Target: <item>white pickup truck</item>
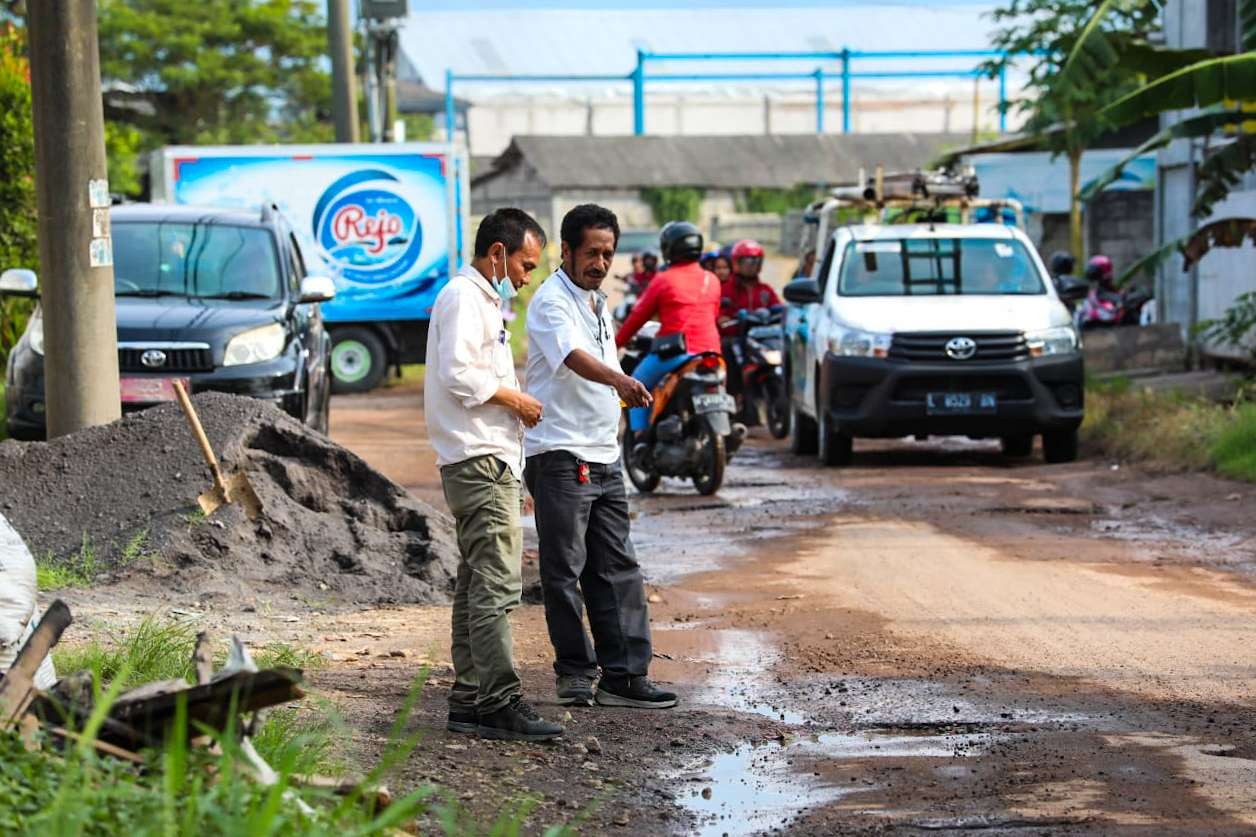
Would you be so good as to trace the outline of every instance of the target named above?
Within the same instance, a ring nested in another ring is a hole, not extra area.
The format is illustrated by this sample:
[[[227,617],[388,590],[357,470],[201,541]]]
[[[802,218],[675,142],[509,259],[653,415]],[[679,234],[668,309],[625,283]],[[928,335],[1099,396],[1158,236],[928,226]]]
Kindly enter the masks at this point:
[[[1078,430],[1083,418],[1084,374],[1079,336],[1030,240],[1018,228],[1000,223],[907,223],[840,226],[825,234],[814,275],[793,280],[783,291],[790,306],[785,325],[786,371],[791,407],[792,447],[797,453],[817,453],[825,466],[850,463],[853,438],[946,435],[1001,439],[1004,454],[1019,458],[1032,454],[1035,435],[1040,433],[1047,462],[1069,462],[1078,456]]]

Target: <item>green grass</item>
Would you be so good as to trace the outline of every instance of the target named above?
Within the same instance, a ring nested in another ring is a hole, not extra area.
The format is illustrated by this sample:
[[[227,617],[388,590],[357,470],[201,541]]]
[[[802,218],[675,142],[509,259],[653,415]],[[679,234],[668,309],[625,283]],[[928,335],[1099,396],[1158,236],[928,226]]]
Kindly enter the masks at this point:
[[[1228,477],[1256,483],[1256,403],[1247,403],[1239,406],[1232,411],[1231,420],[1218,435],[1213,444],[1211,453],[1218,472]]]
[[[390,375],[386,379],[385,386],[386,388],[416,385],[421,387],[425,379],[426,366],[422,364],[403,364],[401,368],[401,373],[400,377]]]
[[[37,585],[40,590],[53,590],[69,588],[84,588],[90,586],[104,568],[86,533],[84,533],[79,550],[63,560],[56,560],[50,552],[36,562]],[[142,529],[134,534],[122,548],[117,565],[120,569],[138,560],[150,557],[148,550],[149,529]]]
[[[377,811],[360,796],[339,797],[294,783],[290,777],[337,770],[336,742],[348,736],[332,704],[316,698],[270,710],[252,739],[258,751],[279,774],[279,783],[269,788],[258,785],[243,768],[235,730],[192,730],[176,716],[173,733],[162,750],[146,754],[145,769],[97,755],[89,744],[113,701],[130,684],[190,675],[194,626],[148,619],[114,645],[56,649],[53,654],[63,674],[81,665],[93,669],[106,686],[82,729],[83,742],[58,755],[49,750],[29,751],[16,735],[0,730],[0,834],[64,834],[181,837],[185,835],[308,835],[333,837],[395,833],[395,829],[414,826],[419,816],[436,825],[437,833],[510,835],[541,830],[530,819],[537,802],[527,798],[509,801],[490,828],[469,815],[452,794],[428,784],[399,795],[385,811]],[[410,721],[427,675],[420,673],[398,711],[380,759],[364,776],[366,786],[379,783],[412,758],[422,735]],[[274,643],[257,654],[259,666],[313,661],[309,652]],[[212,734],[221,752],[189,747],[188,735]],[[573,834],[566,825],[543,830],[548,837]]]
[[[1227,477],[1256,482],[1256,403],[1248,393],[1241,393],[1233,404],[1221,404],[1173,391],[1153,391],[1136,387],[1127,379],[1118,378],[1100,383],[1091,381],[1087,387],[1086,417],[1082,427],[1082,439],[1090,447],[1106,454],[1168,470],[1214,470]]]

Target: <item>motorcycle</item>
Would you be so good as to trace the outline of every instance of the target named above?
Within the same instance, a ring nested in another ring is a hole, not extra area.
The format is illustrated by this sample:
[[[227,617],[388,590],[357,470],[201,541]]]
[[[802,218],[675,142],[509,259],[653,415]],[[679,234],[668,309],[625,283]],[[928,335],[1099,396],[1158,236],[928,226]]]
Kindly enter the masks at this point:
[[[624,466],[633,485],[644,493],[655,491],[663,476],[690,478],[699,494],[712,495],[721,488],[726,468],[745,436],[745,425],[731,421],[736,408],[734,399],[725,392],[726,368],[721,354],[709,352],[696,355],[666,376],[655,388],[649,428],[643,441],[638,443],[626,425],[622,439]],[[658,323],[652,322],[645,325],[629,344],[621,364],[628,375],[648,353],[656,352],[665,358],[685,353],[683,335],[671,335],[656,341]]]
[[[782,439],[789,435],[789,407],[783,372],[783,355],[784,337],[782,325],[784,306],[775,306],[771,309],[743,310],[738,312],[738,336],[735,344],[742,376],[742,419],[748,425],[767,426],[773,438]]]
[[[1133,286],[1117,291],[1107,291],[1095,284],[1074,311],[1074,322],[1079,331],[1093,328],[1126,325],[1145,325],[1153,320],[1154,299],[1152,294],[1144,288]]]

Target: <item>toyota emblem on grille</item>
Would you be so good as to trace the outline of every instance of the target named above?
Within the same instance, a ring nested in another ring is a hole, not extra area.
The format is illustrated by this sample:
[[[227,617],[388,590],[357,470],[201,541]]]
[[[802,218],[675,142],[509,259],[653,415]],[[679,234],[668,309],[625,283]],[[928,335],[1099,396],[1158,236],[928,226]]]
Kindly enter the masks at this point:
[[[140,359],[142,364],[147,367],[152,368],[162,367],[166,364],[167,358],[166,353],[160,350],[151,349],[146,351],[142,354]]]
[[[972,339],[967,337],[959,336],[951,339],[946,343],[944,349],[947,356],[955,360],[966,360],[971,358],[976,354],[977,348],[976,342]]]

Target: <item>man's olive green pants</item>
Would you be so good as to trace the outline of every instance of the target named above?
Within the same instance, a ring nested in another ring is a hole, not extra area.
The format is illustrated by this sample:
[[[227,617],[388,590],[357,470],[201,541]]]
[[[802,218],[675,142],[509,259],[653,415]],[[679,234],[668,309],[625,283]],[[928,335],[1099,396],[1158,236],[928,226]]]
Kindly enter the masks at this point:
[[[520,604],[522,587],[521,576],[520,483],[505,463],[488,454],[441,468],[443,492],[455,520],[460,555],[452,611],[452,658],[456,679],[449,697],[451,710],[491,713],[507,705],[521,690],[520,679],[514,668],[512,640],[508,614]]]

